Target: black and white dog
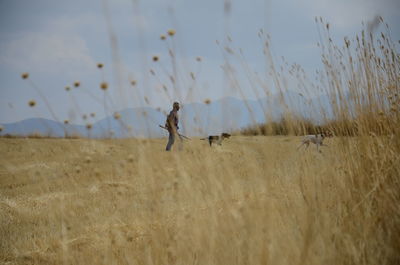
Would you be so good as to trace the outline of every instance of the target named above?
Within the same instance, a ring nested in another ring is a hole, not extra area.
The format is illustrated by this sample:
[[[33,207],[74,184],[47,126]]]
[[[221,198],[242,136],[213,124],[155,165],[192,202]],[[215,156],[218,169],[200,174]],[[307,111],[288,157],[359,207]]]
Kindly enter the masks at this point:
[[[221,145],[223,140],[226,139],[228,139],[231,135],[227,133],[223,133],[219,136],[209,136],[206,138],[202,138],[199,140],[207,140],[209,141],[209,145],[212,146],[212,143],[218,143],[216,144]]]

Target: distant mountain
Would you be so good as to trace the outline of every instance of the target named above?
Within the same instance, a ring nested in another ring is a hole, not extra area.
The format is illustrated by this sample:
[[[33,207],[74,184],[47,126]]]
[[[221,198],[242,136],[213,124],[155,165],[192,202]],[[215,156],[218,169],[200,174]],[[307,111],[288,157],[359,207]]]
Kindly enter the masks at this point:
[[[332,112],[330,108],[330,99],[324,95],[307,101],[301,94],[291,92],[257,100],[242,100],[231,97],[227,97],[207,104],[201,103],[184,104],[179,112],[181,133],[190,136],[204,136],[237,130],[252,124],[261,123],[271,119],[275,120],[280,118],[284,112],[290,109],[293,113],[319,121],[323,119],[324,115],[330,116]],[[118,119],[113,116],[107,117],[93,124],[90,130],[83,125],[65,124],[59,122],[41,118],[33,118],[14,123],[2,124],[3,129],[1,135],[7,134],[25,136],[36,133],[46,136],[59,137],[77,135],[94,138],[113,137],[117,138],[134,137],[149,137],[153,138],[166,136],[167,132],[157,125],[165,123],[166,114],[153,108],[146,107],[130,108],[120,111]]]

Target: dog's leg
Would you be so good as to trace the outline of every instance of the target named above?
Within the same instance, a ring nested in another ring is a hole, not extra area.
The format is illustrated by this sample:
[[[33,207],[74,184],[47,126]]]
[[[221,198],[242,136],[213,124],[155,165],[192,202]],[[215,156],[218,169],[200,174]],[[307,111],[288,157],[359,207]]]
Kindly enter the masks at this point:
[[[317,148],[317,150],[320,154],[321,152],[319,149],[320,144],[318,143],[316,144]]]
[[[296,148],[297,152],[303,145],[303,143],[302,143]]]
[[[296,150],[299,150],[305,143],[306,142],[302,142],[297,148]]]
[[[209,137],[209,144],[211,148],[212,145],[212,141]]]

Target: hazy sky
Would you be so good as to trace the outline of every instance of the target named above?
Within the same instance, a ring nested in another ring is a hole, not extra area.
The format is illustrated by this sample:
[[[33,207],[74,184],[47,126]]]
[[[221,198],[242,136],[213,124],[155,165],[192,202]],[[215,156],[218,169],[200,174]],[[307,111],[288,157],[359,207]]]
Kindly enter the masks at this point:
[[[97,120],[104,117],[104,95],[99,85],[103,80],[109,83],[106,103],[112,111],[146,105],[168,109],[173,100],[184,102],[201,102],[207,98],[213,100],[226,96],[241,97],[240,93],[229,89],[221,67],[224,63],[223,51],[215,42],[225,43],[227,32],[232,37],[231,47],[243,49],[248,65],[260,74],[265,73],[265,58],[262,52],[262,44],[257,34],[261,28],[270,34],[273,54],[278,58],[283,55],[289,63],[300,63],[310,75],[321,66],[317,27],[314,18],[321,16],[330,23],[332,35],[341,44],[344,36],[352,37],[362,29],[362,22],[372,21],[379,14],[390,25],[393,40],[400,40],[400,0],[254,0],[250,1],[196,0],[131,0],[71,0],[67,1],[45,0],[0,0],[0,123],[12,122],[32,117],[51,117],[46,105],[33,85],[19,76],[24,72],[29,72],[30,79],[45,97],[59,120],[70,119],[77,123],[82,122],[77,116],[94,112]],[[168,52],[168,47],[175,51],[179,93],[175,94],[168,76],[174,72]],[[238,73],[245,98],[256,98],[242,74]],[[170,29],[176,30],[176,35],[163,41],[159,37]],[[33,98],[37,103],[36,108],[29,108],[27,102]],[[95,65],[100,62],[106,66],[101,72]],[[81,87],[73,88],[73,81],[80,81]],[[167,85],[169,96],[163,92],[162,84]],[[240,65],[232,60],[232,65],[240,72]],[[228,16],[224,10],[228,3],[231,8]],[[137,81],[135,88],[130,85],[131,79]],[[159,62],[152,62],[152,56],[158,56]],[[64,86],[71,86],[72,91],[66,92]],[[191,71],[196,77],[196,81],[191,80]],[[150,69],[154,70],[156,76],[150,75]],[[201,62],[195,61],[199,55]]]

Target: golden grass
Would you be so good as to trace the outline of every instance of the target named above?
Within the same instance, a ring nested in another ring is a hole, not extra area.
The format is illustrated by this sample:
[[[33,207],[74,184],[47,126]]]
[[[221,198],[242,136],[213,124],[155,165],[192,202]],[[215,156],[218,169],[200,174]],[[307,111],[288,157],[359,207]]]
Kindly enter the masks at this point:
[[[8,134],[0,135],[0,138],[21,138],[40,139],[62,139],[60,138],[67,139],[74,139],[85,138],[78,134],[65,134],[64,137],[56,137],[49,134],[45,135],[44,135],[40,133],[31,133],[27,135]]]
[[[324,68],[318,73],[318,85],[311,84],[298,64],[280,72],[270,48],[270,37],[261,30],[259,34],[269,75],[274,84],[274,89],[247,64],[241,53],[230,46],[231,40],[221,49],[224,60],[224,76],[229,87],[241,95],[245,94],[235,73],[234,59],[238,59],[257,96],[270,96],[273,90],[281,95],[280,105],[286,110],[282,122],[270,123],[268,109],[264,109],[267,124],[260,127],[249,128],[246,134],[305,134],[327,129],[337,136],[326,140],[328,145],[320,155],[314,148],[296,151],[301,138],[290,136],[233,136],[221,146],[209,147],[206,142],[195,139],[185,143],[181,151],[164,152],[165,140],[156,139],[148,140],[32,139],[0,139],[0,262],[15,264],[400,264],[400,88],[399,84],[400,56],[388,30],[377,38],[373,32],[363,32],[351,40],[345,38],[341,49],[331,39],[329,25],[319,19],[320,39]],[[332,107],[333,116],[318,125],[292,113],[283,96],[288,89],[286,80],[288,76],[299,80],[302,95],[313,96],[316,92],[331,96],[331,106],[315,106],[314,110],[326,115],[328,107]],[[161,91],[171,102],[189,95],[196,86],[196,78],[192,75],[193,84],[186,92],[180,66],[174,37],[167,43],[172,69],[149,69],[152,76],[160,81],[159,72],[168,80]],[[47,99],[26,73],[21,76],[36,90],[55,120],[57,119]],[[109,114],[113,99],[104,92],[104,111]],[[118,49],[112,46],[116,62]],[[168,38],[178,33],[169,30]],[[180,149],[177,142],[173,148]],[[136,80],[130,84],[136,87]]]
[[[185,143],[182,150],[169,153],[163,151],[166,140],[126,140],[0,139],[1,165],[0,199],[1,229],[0,261],[15,264],[291,264],[393,264],[399,261],[400,204],[398,196],[400,164],[387,138],[330,138],[322,154],[317,153],[314,147],[296,152],[300,137],[255,137],[233,136],[222,145],[210,148],[206,142],[195,139]]]

